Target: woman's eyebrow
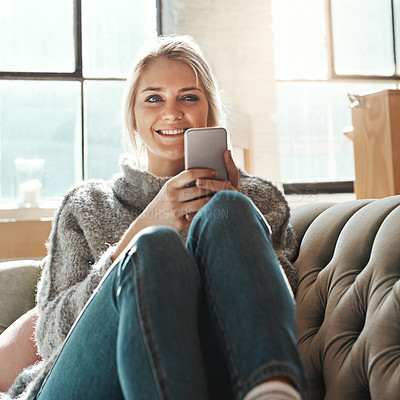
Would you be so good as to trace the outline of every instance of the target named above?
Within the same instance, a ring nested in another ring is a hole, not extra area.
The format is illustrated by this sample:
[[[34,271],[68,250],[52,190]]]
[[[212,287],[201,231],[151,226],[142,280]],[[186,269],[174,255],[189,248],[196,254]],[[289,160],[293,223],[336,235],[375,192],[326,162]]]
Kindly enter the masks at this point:
[[[153,92],[161,92],[165,91],[165,88],[159,87],[148,87],[144,89],[140,92],[143,93],[148,91]],[[178,91],[180,92],[197,91],[202,92],[202,90],[200,88],[196,87],[189,87],[187,88],[183,88]]]
[[[196,87],[187,87],[189,88],[184,88],[178,91],[180,92],[184,92],[196,90],[200,92],[202,92],[200,88]]]
[[[140,92],[143,93],[147,91],[159,92],[164,90],[163,88],[157,87],[149,87],[144,89]]]

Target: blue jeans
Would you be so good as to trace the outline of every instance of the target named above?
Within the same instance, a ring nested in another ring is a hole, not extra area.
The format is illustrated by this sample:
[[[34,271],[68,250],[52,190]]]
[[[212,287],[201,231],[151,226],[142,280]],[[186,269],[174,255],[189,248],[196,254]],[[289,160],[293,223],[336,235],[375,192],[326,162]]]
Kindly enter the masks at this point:
[[[139,233],[131,249],[120,262],[109,270],[108,274],[76,323],[38,396],[37,400],[72,399],[137,399],[141,400],[168,399],[174,400],[241,399],[256,385],[273,376],[287,376],[301,392],[304,387],[303,366],[296,347],[294,303],[270,243],[268,226],[251,200],[239,193],[227,191],[215,194],[212,200],[198,212],[190,227],[186,247],[175,230],[167,227],[150,227]]]

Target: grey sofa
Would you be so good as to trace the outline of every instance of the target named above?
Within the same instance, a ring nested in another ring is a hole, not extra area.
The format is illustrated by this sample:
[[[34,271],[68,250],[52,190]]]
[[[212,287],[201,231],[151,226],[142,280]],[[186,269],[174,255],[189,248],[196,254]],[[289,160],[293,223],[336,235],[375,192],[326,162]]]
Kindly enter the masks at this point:
[[[36,284],[41,272],[40,262],[35,260],[23,260],[19,261],[10,261],[0,263],[0,334],[18,317],[34,307],[35,301],[35,294]]]
[[[346,400],[391,400],[400,399],[400,195],[377,200],[359,200],[336,204],[311,204],[293,209],[291,221],[299,237],[299,252],[294,264],[298,271],[300,282],[296,296],[298,324],[298,344],[307,370],[308,384],[307,399]]]
[[[378,200],[358,200],[341,203],[312,203],[292,209],[291,222],[299,238],[298,252],[293,262],[299,273],[299,288],[296,295],[298,323],[298,344],[305,364],[308,380],[307,400],[365,400],[370,399],[389,400],[400,399],[400,195]],[[11,264],[0,264],[0,330],[2,330],[23,312],[33,307],[35,284],[40,272],[39,262],[30,262]]]

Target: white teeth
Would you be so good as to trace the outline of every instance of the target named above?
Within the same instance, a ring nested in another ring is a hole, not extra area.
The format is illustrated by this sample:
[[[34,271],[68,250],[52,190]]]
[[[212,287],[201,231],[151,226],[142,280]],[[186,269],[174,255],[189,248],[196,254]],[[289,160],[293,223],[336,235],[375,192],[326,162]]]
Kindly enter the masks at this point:
[[[157,131],[161,134],[166,135],[174,135],[183,134],[185,131],[185,129],[180,129],[178,130],[161,130]]]

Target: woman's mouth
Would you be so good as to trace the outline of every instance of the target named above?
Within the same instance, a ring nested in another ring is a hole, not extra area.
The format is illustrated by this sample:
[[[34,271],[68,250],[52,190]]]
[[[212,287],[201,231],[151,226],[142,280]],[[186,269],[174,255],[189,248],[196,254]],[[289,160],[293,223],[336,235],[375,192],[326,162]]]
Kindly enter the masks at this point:
[[[166,129],[164,130],[156,130],[157,133],[161,135],[168,136],[176,136],[184,134],[184,132],[188,129]]]

